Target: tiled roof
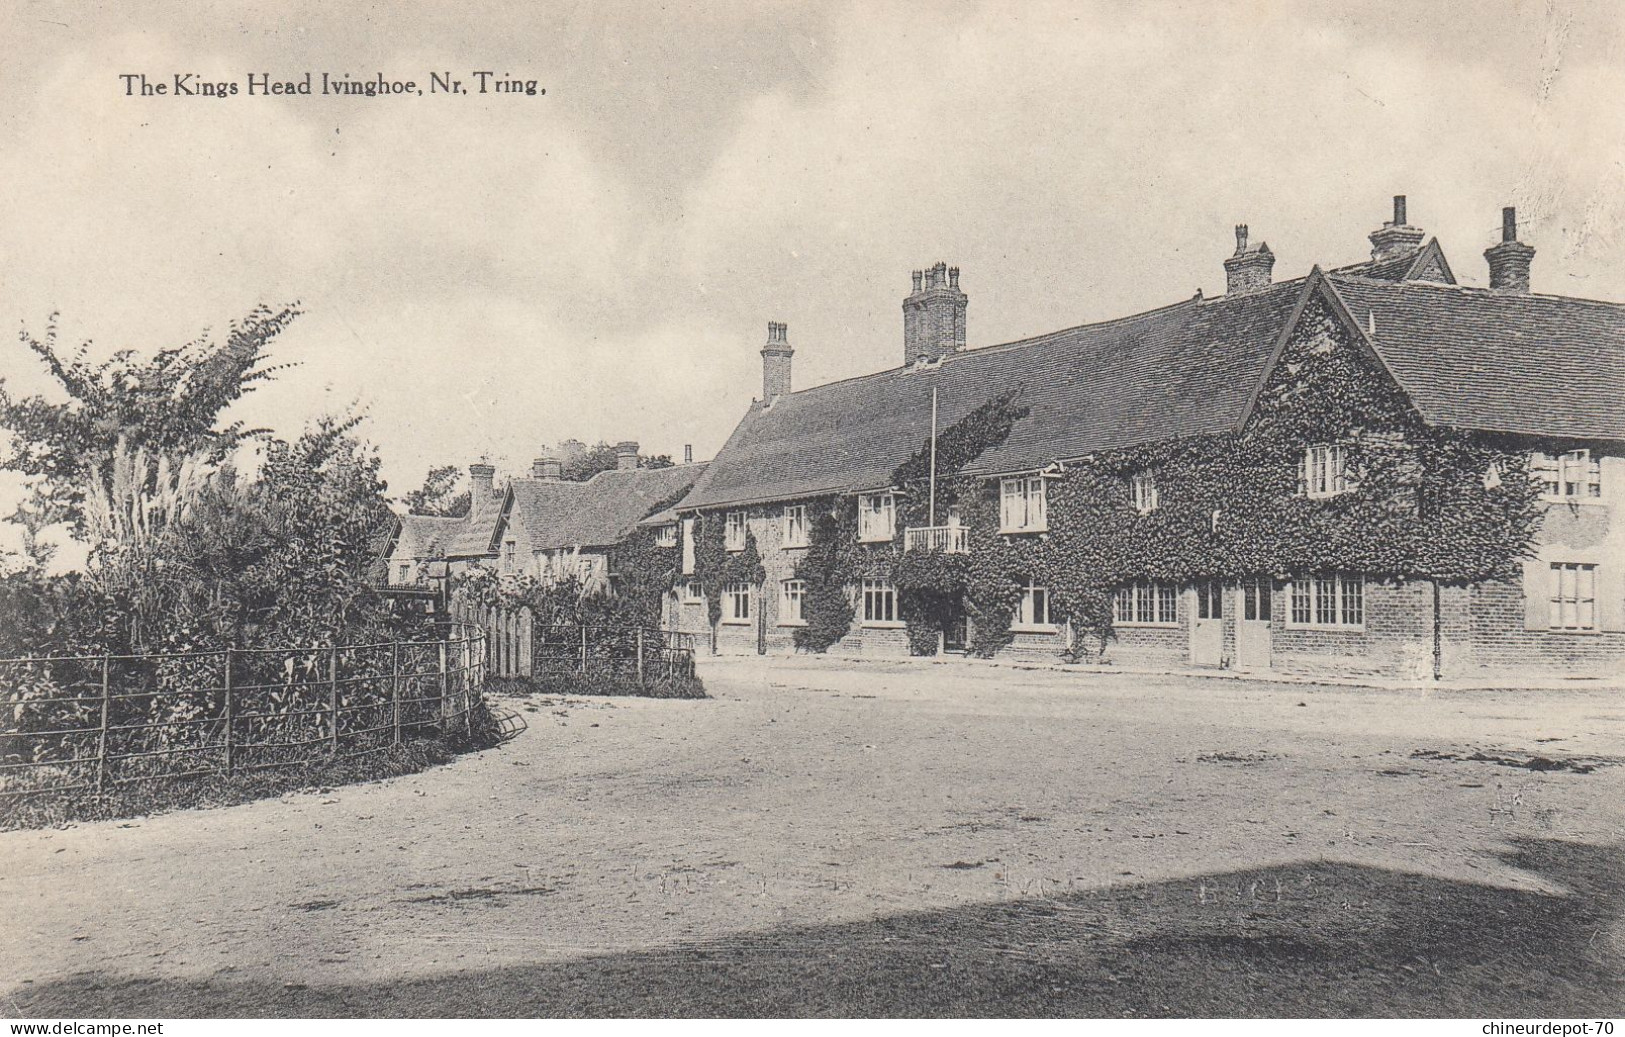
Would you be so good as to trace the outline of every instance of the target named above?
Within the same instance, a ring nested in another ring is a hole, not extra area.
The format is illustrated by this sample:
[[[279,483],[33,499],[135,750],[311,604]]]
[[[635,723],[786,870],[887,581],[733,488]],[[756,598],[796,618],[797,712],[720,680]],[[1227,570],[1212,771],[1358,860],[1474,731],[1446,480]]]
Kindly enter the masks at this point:
[[[951,354],[936,367],[896,369],[804,390],[778,399],[771,408],[752,407],[683,505],[684,509],[854,491],[888,485],[894,468],[928,441],[932,388],[938,391],[940,430],[1002,392],[1013,391],[1030,412],[1003,445],[985,454],[967,471],[984,474],[1035,469],[1052,462],[1169,437],[1221,431],[1237,424],[1304,287],[1303,278],[1254,292],[1206,300],[1197,299],[1107,323],[1082,326],[1023,341]]]
[[[1361,328],[1376,328],[1370,336],[1377,351],[1428,422],[1467,429],[1589,439],[1625,439],[1625,305],[1564,297],[1474,288],[1417,281],[1391,283],[1333,274],[1330,282]]]
[[[1437,239],[1432,237],[1422,246],[1386,260],[1370,260],[1330,270],[1334,275],[1358,276],[1374,280],[1395,281],[1422,279],[1454,284],[1455,279]]]
[[[452,545],[446,552],[449,557],[479,557],[494,553],[493,542],[505,495],[503,491],[494,491],[482,508],[478,500],[471,502],[471,514],[465,519]]]
[[[446,553],[455,542],[467,521],[466,517],[449,517],[406,514],[399,517],[401,528],[396,542],[403,543],[412,549],[414,557],[425,557]]]
[[[702,463],[655,469],[615,470],[603,472],[583,483],[517,480],[512,483],[516,507],[520,507],[532,550],[611,546],[623,540],[648,514],[682,496],[708,467]]]

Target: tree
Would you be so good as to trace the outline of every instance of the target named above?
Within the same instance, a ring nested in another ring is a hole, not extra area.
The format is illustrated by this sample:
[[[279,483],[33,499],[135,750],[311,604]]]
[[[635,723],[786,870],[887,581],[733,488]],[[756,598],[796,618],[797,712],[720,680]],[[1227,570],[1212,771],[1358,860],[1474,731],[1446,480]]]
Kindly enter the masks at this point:
[[[407,493],[404,498],[410,514],[427,516],[462,517],[469,513],[471,505],[471,494],[469,490],[456,491],[457,485],[461,481],[462,471],[458,466],[448,465],[431,468],[428,472],[422,487]]]
[[[603,471],[615,470],[619,465],[615,446],[602,441],[563,464],[562,478],[569,481],[587,481]],[[673,467],[670,455],[639,456],[638,468],[653,469]]]
[[[57,347],[57,314],[49,317],[43,339],[23,330],[19,338],[42,362],[67,399],[58,403],[39,395],[14,397],[0,378],[0,426],[11,433],[11,442],[0,458],[0,467],[38,479],[37,513],[52,521],[70,522],[79,536],[86,535],[84,502],[94,488],[109,489],[116,457],[124,449],[140,453],[155,467],[162,457],[174,463],[196,455],[206,465],[219,465],[244,440],[267,432],[246,427],[239,421],[221,424],[221,413],[239,398],[286,366],[268,366],[268,344],[301,313],[295,305],[276,310],[260,306],[229,326],[224,343],[212,343],[207,332],[188,343],[144,358],[124,349],[98,365],[88,361],[89,341],[66,357]]]

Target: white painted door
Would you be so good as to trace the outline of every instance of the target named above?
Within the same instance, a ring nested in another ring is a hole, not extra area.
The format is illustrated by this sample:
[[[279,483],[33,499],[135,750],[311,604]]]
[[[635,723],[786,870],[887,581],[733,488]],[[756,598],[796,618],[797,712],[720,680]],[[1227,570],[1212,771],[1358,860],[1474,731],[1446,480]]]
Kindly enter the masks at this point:
[[[1235,597],[1237,667],[1243,669],[1269,669],[1271,665],[1272,581],[1265,578],[1244,581]]]
[[[1190,661],[1193,666],[1216,667],[1222,665],[1223,647],[1224,588],[1219,581],[1206,581],[1195,585],[1191,605]]]

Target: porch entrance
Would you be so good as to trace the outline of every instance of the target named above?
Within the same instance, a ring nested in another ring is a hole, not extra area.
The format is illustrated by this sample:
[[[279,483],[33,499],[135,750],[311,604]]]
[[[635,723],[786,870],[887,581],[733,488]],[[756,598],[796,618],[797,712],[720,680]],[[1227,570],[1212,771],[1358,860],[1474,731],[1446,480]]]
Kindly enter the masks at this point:
[[[1236,664],[1239,669],[1259,670],[1270,669],[1272,661],[1272,581],[1266,578],[1243,581],[1237,595]]]
[[[1204,581],[1193,588],[1194,606],[1191,610],[1190,647],[1190,661],[1193,666],[1218,667],[1222,665],[1223,652],[1224,589],[1220,581]]]
[[[965,654],[968,650],[969,634],[969,619],[962,602],[956,600],[949,607],[946,615],[942,640],[942,652],[947,653]]]

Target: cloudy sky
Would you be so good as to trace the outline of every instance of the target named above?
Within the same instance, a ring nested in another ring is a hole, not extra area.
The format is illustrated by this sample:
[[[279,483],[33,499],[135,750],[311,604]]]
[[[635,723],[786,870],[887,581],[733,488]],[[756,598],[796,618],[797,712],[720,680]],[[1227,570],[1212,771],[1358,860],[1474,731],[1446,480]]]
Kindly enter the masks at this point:
[[[308,312],[277,344],[276,358],[301,365],[241,405],[242,417],[292,432],[313,413],[363,405],[395,490],[416,484],[428,464],[488,456],[517,467],[560,438],[637,439],[654,451],[714,453],[758,389],[766,322],[788,322],[798,388],[898,364],[908,271],[940,259],[962,266],[974,347],[1221,291],[1234,222],[1247,222],[1277,253],[1277,277],[1362,259],[1396,192],[1409,195],[1411,221],[1440,236],[1462,281],[1484,283],[1483,248],[1496,240],[1501,205],[1517,204],[1540,291],[1625,300],[1625,22],[1611,3],[994,3],[580,3],[273,5],[6,2],[0,28],[0,324],[38,329],[57,310],[68,340],[94,339],[97,353],[175,345],[264,303],[299,301]],[[416,80],[483,69],[538,81],[546,97],[127,97],[120,73],[244,83],[248,73]],[[0,338],[0,376],[21,387],[38,377],[9,329]]]

